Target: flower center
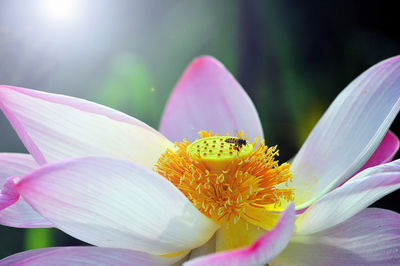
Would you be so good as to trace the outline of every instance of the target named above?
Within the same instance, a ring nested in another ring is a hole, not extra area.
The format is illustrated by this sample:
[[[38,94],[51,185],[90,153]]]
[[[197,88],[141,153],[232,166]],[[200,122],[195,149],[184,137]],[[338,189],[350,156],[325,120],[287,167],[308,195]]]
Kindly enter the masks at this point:
[[[249,155],[253,150],[253,146],[243,139],[239,138],[234,138],[227,136],[215,136],[211,137],[208,137],[197,140],[188,146],[186,152],[188,157],[195,158],[202,160],[209,170],[214,172],[221,171],[227,167],[231,161],[237,159],[242,158]]]
[[[162,155],[155,166],[155,171],[165,177],[184,193],[187,198],[205,215],[222,225],[231,223],[236,224],[241,218],[246,222],[265,228],[269,226],[263,224],[266,210],[280,204],[282,200],[291,201],[295,195],[293,189],[277,185],[290,181],[292,177],[288,163],[279,164],[275,158],[278,154],[277,146],[267,147],[263,141],[257,145],[257,140],[250,144],[240,133],[235,137],[213,135],[202,130],[199,134],[201,138],[190,144],[186,139],[180,143],[176,143],[177,151],[169,150]]]

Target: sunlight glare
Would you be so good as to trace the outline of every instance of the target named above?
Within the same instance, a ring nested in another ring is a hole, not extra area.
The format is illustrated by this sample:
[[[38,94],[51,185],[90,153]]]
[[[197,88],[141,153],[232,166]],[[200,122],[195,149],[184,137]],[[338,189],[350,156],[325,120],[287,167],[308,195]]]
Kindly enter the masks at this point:
[[[43,0],[41,4],[41,11],[43,17],[49,20],[54,21],[63,22],[61,23],[71,22],[75,20],[79,12],[79,0]]]

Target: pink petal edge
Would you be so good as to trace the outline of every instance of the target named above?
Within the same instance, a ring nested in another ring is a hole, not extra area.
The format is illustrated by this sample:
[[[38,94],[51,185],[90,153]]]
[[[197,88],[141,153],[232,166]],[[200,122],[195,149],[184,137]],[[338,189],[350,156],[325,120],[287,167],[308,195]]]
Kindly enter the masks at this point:
[[[54,94],[35,90],[24,88],[12,86],[4,85],[0,85],[0,89],[2,87],[7,88],[32,97],[55,103],[69,106],[78,109],[82,111],[106,116],[114,120],[138,126],[141,126],[154,132],[155,133],[159,133],[157,131],[143,122],[117,110],[110,108],[106,106],[91,102],[90,101],[69,96],[58,94]]]
[[[185,263],[184,266],[209,265],[230,265],[264,265],[277,256],[288,244],[293,232],[295,217],[294,203],[291,203],[283,213],[277,225],[270,231],[261,236],[258,240],[248,247],[231,251],[220,252],[215,254],[201,257],[192,260]]]

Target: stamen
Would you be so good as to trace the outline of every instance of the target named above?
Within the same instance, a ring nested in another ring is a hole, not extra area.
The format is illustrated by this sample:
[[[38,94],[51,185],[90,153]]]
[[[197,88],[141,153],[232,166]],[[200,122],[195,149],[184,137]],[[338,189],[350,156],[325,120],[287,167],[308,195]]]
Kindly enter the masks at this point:
[[[203,213],[218,223],[225,224],[236,223],[242,218],[248,221],[261,221],[265,214],[265,207],[279,205],[282,200],[293,201],[294,194],[291,188],[276,187],[277,185],[286,183],[292,179],[288,163],[280,164],[273,158],[279,154],[276,146],[268,148],[263,141],[257,145],[257,140],[250,144],[241,132],[236,137],[212,135],[212,132],[203,131],[199,133],[202,138],[190,144],[186,139],[182,142],[176,144],[178,150],[174,151],[169,150],[160,157],[155,167],[155,171],[165,177],[186,195],[189,200]]]

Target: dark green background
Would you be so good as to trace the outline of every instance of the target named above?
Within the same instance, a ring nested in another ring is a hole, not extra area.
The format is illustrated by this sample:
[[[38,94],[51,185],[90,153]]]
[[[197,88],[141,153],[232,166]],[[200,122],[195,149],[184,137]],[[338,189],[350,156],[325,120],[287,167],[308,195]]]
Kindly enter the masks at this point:
[[[41,18],[37,11],[41,1],[2,0],[0,4],[0,83],[71,95],[98,102],[123,111],[157,128],[163,108],[172,89],[185,68],[194,57],[205,54],[212,55],[224,63],[244,87],[255,103],[260,115],[268,144],[279,145],[282,162],[292,157],[312,127],[338,93],[352,80],[370,66],[386,58],[399,54],[400,48],[400,35],[398,17],[398,7],[384,2],[364,1],[291,1],[287,0],[273,1],[217,1],[213,0],[139,1],[82,1],[83,7],[79,22],[73,25],[61,25]],[[29,230],[0,227],[0,258],[26,249],[51,245],[76,245],[81,243],[56,230]],[[24,148],[4,116],[0,114],[0,152],[26,152]],[[399,211],[400,192],[396,192],[386,197],[375,205]],[[399,136],[400,130],[393,129]]]

